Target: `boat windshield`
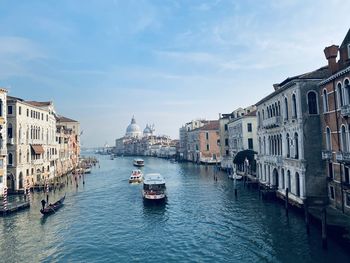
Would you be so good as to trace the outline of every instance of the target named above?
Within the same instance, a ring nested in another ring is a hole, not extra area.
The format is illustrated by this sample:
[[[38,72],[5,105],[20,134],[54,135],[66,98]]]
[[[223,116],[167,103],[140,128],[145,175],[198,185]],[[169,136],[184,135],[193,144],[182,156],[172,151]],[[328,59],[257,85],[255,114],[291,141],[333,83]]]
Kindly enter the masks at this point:
[[[160,191],[165,190],[166,188],[165,184],[152,184],[150,185],[144,184],[143,189],[145,190]]]

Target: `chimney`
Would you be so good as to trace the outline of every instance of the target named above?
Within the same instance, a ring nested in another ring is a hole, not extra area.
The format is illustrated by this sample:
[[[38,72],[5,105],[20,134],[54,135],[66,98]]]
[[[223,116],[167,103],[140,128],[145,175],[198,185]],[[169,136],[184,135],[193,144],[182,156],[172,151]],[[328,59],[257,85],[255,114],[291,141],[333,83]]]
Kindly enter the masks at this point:
[[[339,48],[340,47],[336,45],[332,45],[332,46],[327,47],[324,49],[324,53],[327,60],[328,60],[328,65],[329,69],[333,75],[338,69],[338,65],[336,61],[337,56]]]

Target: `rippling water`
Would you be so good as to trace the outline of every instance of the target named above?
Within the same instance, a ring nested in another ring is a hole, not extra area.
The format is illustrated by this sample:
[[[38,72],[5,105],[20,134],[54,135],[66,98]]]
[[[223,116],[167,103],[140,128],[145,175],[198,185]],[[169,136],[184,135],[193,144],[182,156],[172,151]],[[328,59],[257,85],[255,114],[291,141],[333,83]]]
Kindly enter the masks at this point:
[[[349,262],[350,254],[330,239],[328,251],[322,251],[320,232],[318,228],[311,227],[311,235],[307,237],[302,217],[291,212],[288,220],[281,205],[260,200],[256,191],[244,189],[239,185],[239,197],[235,199],[233,191],[233,184],[223,173],[215,183],[212,167],[197,166],[190,164],[172,164],[165,160],[150,158],[145,160],[144,172],[160,172],[167,179],[168,201],[163,205],[144,205],[141,194],[141,185],[128,185],[128,178],[132,169],[132,158],[118,158],[110,161],[107,157],[100,157],[101,168],[95,168],[92,174],[86,176],[84,187],[81,180],[78,189],[71,185],[65,189],[50,194],[50,202],[67,193],[64,207],[52,216],[43,218],[39,211],[42,194],[34,194],[31,209],[5,218],[0,218],[0,262],[186,262]]]

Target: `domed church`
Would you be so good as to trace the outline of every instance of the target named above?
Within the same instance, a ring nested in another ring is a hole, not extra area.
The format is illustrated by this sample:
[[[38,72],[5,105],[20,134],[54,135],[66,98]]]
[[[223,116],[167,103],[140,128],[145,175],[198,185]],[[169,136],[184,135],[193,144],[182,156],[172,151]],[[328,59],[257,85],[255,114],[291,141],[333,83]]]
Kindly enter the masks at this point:
[[[126,137],[133,138],[140,138],[142,137],[142,133],[140,128],[136,123],[136,121],[133,115],[131,122],[128,126],[126,130],[125,138]]]

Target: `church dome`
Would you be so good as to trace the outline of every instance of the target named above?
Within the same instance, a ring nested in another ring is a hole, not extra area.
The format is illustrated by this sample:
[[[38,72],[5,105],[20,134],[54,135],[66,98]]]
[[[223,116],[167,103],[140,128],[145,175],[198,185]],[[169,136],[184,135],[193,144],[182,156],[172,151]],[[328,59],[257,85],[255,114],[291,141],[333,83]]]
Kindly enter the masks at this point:
[[[143,132],[145,134],[152,134],[152,131],[148,125],[147,125]]]
[[[128,126],[126,130],[126,136],[129,137],[140,137],[141,133],[141,129],[140,128],[136,123],[136,121],[134,117],[133,117],[130,124]]]

